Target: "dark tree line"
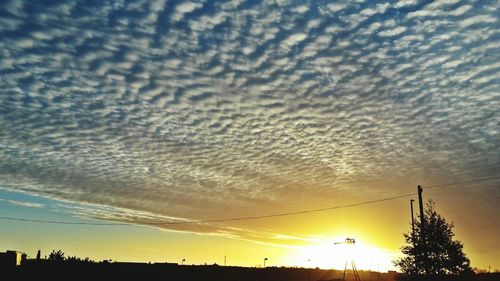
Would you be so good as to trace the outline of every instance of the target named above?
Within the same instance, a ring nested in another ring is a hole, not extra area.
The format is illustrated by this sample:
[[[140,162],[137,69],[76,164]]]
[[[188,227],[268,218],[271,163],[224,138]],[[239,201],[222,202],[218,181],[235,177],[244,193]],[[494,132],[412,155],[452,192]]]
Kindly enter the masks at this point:
[[[71,256],[65,257],[65,253],[61,250],[53,250],[49,255],[47,259],[48,261],[53,262],[82,262],[93,263],[95,262],[87,257],[83,259],[76,256]],[[39,260],[40,255],[38,252],[37,256],[37,260]]]

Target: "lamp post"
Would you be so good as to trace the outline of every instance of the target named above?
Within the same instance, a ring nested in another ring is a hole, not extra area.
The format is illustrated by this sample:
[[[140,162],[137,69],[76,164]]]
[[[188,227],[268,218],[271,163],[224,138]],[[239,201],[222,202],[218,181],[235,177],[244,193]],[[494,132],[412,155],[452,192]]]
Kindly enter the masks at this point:
[[[265,269],[266,265],[266,261],[268,261],[268,258],[264,258],[263,265],[265,266],[263,266]]]
[[[186,260],[187,259],[182,259],[181,264],[182,266]]]
[[[308,259],[308,268],[309,266],[308,271],[308,281],[312,280],[311,279],[311,269],[312,271],[311,264],[311,259]]]

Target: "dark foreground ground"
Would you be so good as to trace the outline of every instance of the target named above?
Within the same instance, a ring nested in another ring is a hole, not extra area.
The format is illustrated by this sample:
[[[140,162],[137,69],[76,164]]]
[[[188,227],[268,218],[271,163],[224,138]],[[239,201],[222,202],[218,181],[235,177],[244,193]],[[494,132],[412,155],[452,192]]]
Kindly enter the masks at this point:
[[[14,268],[5,268],[1,270],[0,280],[145,280],[212,281],[295,281],[342,280],[342,271],[299,268],[279,268],[275,267],[261,268],[253,268],[210,265],[204,266],[168,264],[158,263],[152,264],[130,263],[77,263],[64,262],[60,263],[30,263]],[[394,273],[384,273],[360,271],[361,281],[395,281],[399,277]],[[464,278],[444,278],[443,281],[456,281],[500,281],[500,274],[481,274]],[[348,272],[347,280],[355,280],[352,272]]]

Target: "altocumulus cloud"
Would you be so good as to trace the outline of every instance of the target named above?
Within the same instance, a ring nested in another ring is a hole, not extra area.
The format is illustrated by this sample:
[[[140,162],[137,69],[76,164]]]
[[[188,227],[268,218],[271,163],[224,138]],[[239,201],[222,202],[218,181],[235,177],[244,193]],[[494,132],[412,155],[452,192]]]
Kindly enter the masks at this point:
[[[363,194],[371,197],[399,191],[388,187],[424,178],[430,180],[457,179],[491,175],[500,170],[499,130],[500,84],[498,1],[446,1],[428,5],[420,1],[346,1],[333,4],[325,1],[143,1],[29,1],[11,0],[0,3],[0,188],[82,203],[87,207],[67,209],[75,214],[106,219],[147,224],[152,221],[184,221],[279,212],[303,208],[305,201],[316,207],[326,196],[363,190]],[[254,240],[263,240],[284,237],[277,234],[254,233],[247,229],[228,226],[194,225],[188,226],[164,226],[171,229],[212,233]]]

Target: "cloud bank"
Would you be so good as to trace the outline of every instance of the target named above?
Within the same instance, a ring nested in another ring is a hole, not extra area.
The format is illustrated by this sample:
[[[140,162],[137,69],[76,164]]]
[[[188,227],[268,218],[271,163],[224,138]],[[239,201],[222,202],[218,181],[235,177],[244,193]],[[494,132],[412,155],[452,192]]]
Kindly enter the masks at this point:
[[[427,180],[465,179],[493,175],[500,170],[500,71],[498,1],[444,1],[431,4],[413,0],[378,4],[373,1],[314,2],[280,1],[98,1],[92,4],[82,1],[25,1],[13,0],[0,3],[0,186],[8,189],[79,202],[130,210],[124,215],[119,212],[81,212],[93,217],[142,223],[146,220],[197,220],[261,214],[300,209],[341,193],[368,198],[399,191],[392,186]],[[223,231],[244,237],[252,236],[232,229],[201,225],[189,230],[200,232]]]

